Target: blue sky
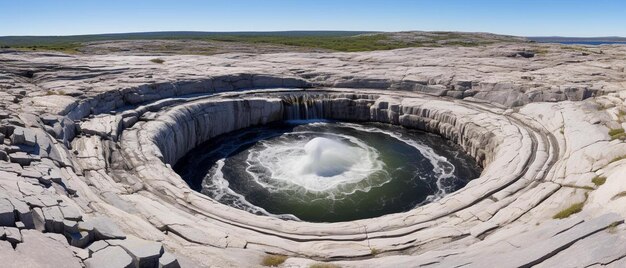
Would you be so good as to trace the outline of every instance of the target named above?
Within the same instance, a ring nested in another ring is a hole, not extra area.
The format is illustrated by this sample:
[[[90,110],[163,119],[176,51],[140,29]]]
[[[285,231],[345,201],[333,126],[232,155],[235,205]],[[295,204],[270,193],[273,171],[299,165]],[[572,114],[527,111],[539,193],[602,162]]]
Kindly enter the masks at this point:
[[[0,0],[0,35],[65,35],[99,33],[158,31],[271,31],[294,30],[365,30],[388,31],[413,30],[445,30],[489,32],[528,36],[550,35],[573,36],[626,36],[626,1],[620,0],[477,0],[433,0],[429,1],[409,0],[311,0],[307,1],[289,0],[169,0],[100,0],[30,0],[26,1],[10,0]]]

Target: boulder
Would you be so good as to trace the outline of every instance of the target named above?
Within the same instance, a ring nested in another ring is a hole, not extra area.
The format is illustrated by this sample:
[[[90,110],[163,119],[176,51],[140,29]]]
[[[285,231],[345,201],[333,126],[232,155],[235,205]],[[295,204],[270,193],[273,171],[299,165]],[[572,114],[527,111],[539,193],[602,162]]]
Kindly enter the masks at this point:
[[[15,220],[14,207],[8,199],[6,199],[2,198],[1,200],[0,198],[0,226],[15,226]]]
[[[161,268],[179,268],[181,267],[178,261],[174,255],[168,252],[164,252],[162,256],[159,259],[159,263],[158,267]]]
[[[29,146],[35,146],[37,143],[37,139],[35,133],[31,130],[27,128],[20,127],[16,127],[13,133],[10,137],[12,146],[13,145],[21,145],[21,144]]]
[[[32,213],[28,205],[24,201],[16,199],[9,199],[9,200],[13,206],[20,222],[25,226],[23,227],[29,229],[33,229],[35,228]]]
[[[4,235],[4,239],[14,245],[22,242],[22,236],[19,229],[15,227],[1,227],[5,229],[3,231]]]
[[[36,207],[32,209],[33,213],[33,220],[35,229],[39,231],[44,231],[45,229],[45,217],[41,208],[37,207]]]
[[[42,208],[45,221],[45,230],[48,232],[63,233],[63,225],[64,218],[59,206],[53,206]]]
[[[106,242],[102,240],[98,241],[96,241],[90,244],[87,248],[88,251],[90,255],[92,255],[96,252],[105,248],[109,246],[110,245]]]
[[[78,258],[75,257],[72,251],[67,244],[46,236],[38,231],[32,230],[22,230],[21,235],[22,233],[23,242],[18,244],[15,250],[17,255],[13,256],[20,261],[19,266],[10,266],[3,262],[2,264],[6,267],[48,267],[81,268],[82,266]]]
[[[93,232],[96,240],[117,239],[122,239],[126,238],[125,234],[122,231],[111,219],[104,217],[96,217],[79,223],[79,229],[84,230],[89,232]]]
[[[87,259],[84,263],[86,268],[130,268],[134,267],[132,258],[125,250],[120,247],[116,246],[109,246],[105,248],[94,253],[91,258]]]
[[[78,209],[75,206],[67,204],[66,204],[59,206],[63,215],[64,219],[76,221],[78,221],[82,220],[82,215]]]
[[[129,236],[123,240],[106,240],[106,242],[113,246],[119,246],[123,248],[130,254],[133,259],[133,263],[135,267],[157,267],[158,265],[160,256],[163,254],[164,250],[162,244],[158,242],[143,240],[133,236]]]
[[[16,153],[11,153],[9,156],[11,162],[19,164],[22,166],[27,166],[36,161],[40,161],[41,159],[38,155],[34,155],[24,152],[14,152]]]

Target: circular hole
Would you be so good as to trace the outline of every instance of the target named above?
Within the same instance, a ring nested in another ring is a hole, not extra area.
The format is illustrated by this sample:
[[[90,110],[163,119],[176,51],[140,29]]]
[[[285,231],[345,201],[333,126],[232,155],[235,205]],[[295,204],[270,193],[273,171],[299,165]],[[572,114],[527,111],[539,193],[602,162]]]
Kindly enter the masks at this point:
[[[433,134],[380,123],[364,123],[360,124],[330,121],[286,121],[224,134],[192,150],[173,167],[193,189],[203,193],[220,202],[255,214],[272,216],[290,220],[298,220],[314,222],[335,222],[369,218],[406,211],[436,200],[465,186],[468,181],[480,175],[480,169],[472,158],[451,142]]]

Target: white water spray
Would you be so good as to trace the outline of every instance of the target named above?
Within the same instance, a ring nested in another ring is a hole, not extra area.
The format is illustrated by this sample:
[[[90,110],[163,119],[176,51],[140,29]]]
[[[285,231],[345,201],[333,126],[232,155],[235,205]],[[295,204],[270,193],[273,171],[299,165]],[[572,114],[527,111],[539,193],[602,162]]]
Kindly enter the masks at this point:
[[[382,185],[392,179],[386,174],[369,178],[373,173],[384,172],[384,164],[380,158],[378,151],[356,137],[328,133],[325,137],[317,137],[310,139],[293,139],[294,136],[316,134],[308,132],[294,132],[288,133],[273,141],[260,141],[260,145],[251,149],[247,161],[249,167],[246,169],[256,182],[271,191],[291,190],[295,191],[302,190],[310,192],[336,192],[344,195],[359,191],[368,191],[369,187]],[[279,139],[284,138],[284,143]]]
[[[306,154],[301,157],[299,163],[301,165],[295,168],[303,175],[308,174],[314,174],[321,177],[332,177],[343,173],[348,170],[359,160],[358,151],[351,147],[341,142],[322,137],[316,137],[305,144],[304,149]]]

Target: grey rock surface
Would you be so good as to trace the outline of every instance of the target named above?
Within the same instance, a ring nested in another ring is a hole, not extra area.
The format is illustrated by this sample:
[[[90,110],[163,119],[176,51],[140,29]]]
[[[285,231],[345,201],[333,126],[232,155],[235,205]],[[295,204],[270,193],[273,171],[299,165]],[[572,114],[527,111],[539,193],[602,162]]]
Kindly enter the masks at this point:
[[[96,218],[90,219],[83,222],[79,223],[79,229],[84,230],[89,232],[93,232],[95,238],[99,240],[114,239],[123,239],[126,237],[123,231],[119,228],[117,224],[112,221],[108,218],[102,217],[98,217]]]
[[[164,251],[163,247],[161,243],[143,240],[139,239],[135,237],[130,236],[125,239],[121,240],[107,240],[107,243],[113,246],[119,246],[123,248],[126,252],[130,254],[133,259],[133,263],[135,267],[157,267],[160,262],[160,258]]]
[[[133,264],[133,259],[121,247],[115,246],[110,246],[94,253],[93,253],[92,257],[88,259],[84,262],[86,267],[91,268],[130,268],[135,267]]]
[[[9,200],[0,198],[0,226],[14,226],[15,222],[14,207]]]
[[[9,267],[66,267],[70,268],[74,267],[78,268],[82,267],[79,259],[75,257],[67,244],[63,244],[42,234],[37,231],[31,230],[23,230],[22,233],[24,242],[17,245],[13,257],[17,263],[11,261],[7,263],[16,263],[18,266],[6,266]]]
[[[625,242],[626,186],[621,176],[626,173],[626,145],[619,133],[626,115],[626,48],[619,46],[566,46],[547,44],[508,43],[473,47],[416,48],[356,53],[300,53],[163,56],[165,64],[155,65],[149,61],[154,56],[104,55],[73,55],[19,52],[0,53],[0,223],[0,263],[9,267],[128,267],[145,266],[255,267],[267,253],[288,255],[285,267],[307,267],[321,260],[344,267],[489,266],[619,265],[626,255],[621,246]],[[462,189],[435,202],[404,212],[367,220],[336,223],[316,223],[289,221],[250,214],[224,205],[192,190],[171,168],[187,151],[223,133],[285,119],[290,107],[304,99],[322,108],[321,117],[328,119],[383,122],[436,133],[457,144],[483,166],[483,174]],[[580,203],[584,208],[562,220],[552,219],[558,213]],[[597,177],[605,178],[604,184],[593,183]]]

